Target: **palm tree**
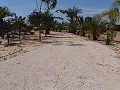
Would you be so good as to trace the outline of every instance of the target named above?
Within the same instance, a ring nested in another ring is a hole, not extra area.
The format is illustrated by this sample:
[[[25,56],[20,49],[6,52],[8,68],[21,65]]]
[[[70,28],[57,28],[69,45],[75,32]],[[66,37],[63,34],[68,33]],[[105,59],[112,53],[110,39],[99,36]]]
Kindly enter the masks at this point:
[[[119,9],[117,8],[112,8],[108,10],[102,12],[102,16],[104,17],[104,16],[108,17],[109,21],[110,19],[110,24],[116,24],[116,23],[120,18]]]
[[[91,36],[93,40],[97,40],[100,35],[104,30],[106,26],[107,22],[106,24],[106,21],[102,20],[102,18],[100,14],[97,14],[93,17],[86,17],[84,21],[84,23],[82,27],[83,31],[83,34],[86,32],[84,31],[88,32],[88,37],[90,38]]]
[[[63,29],[64,31],[66,24],[64,21],[60,22],[59,22],[55,20],[55,26],[54,24],[56,31],[62,32]]]
[[[113,7],[117,7],[120,6],[120,0],[114,0],[113,5]]]
[[[62,14],[66,14],[66,18],[67,17],[69,22],[70,32],[74,33],[75,35],[76,31],[76,28],[78,23],[77,18],[79,13],[82,13],[82,9],[80,9],[74,6],[73,8],[69,8],[66,10],[57,10],[57,12],[61,12]]]
[[[113,8],[109,10],[104,11],[102,14],[104,16],[109,17],[107,18],[111,21],[110,22],[108,26],[110,27],[108,27],[107,36],[106,43],[107,45],[111,44],[112,40],[113,42],[113,38],[115,35],[115,31],[114,33],[116,23],[118,22],[120,18],[119,10],[116,6],[116,8]]]
[[[77,19],[79,23],[80,27],[79,25],[80,29],[79,33],[81,36],[85,36],[87,31],[89,30],[89,26],[91,21],[92,21],[92,18],[91,17],[87,17],[84,19],[83,17],[79,16],[78,15]]]
[[[90,38],[91,31],[91,27],[92,17],[86,17],[84,21],[84,24],[82,30],[83,28],[83,32],[85,32],[85,30],[88,34],[88,38]]]

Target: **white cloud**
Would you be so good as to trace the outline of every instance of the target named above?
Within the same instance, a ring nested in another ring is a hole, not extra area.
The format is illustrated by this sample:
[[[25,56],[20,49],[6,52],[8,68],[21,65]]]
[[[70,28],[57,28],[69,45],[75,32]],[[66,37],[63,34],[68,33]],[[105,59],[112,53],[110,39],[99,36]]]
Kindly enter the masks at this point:
[[[94,14],[101,13],[103,11],[108,10],[106,9],[101,8],[89,7],[85,7],[81,6],[80,8],[82,9],[84,14]]]
[[[11,6],[9,7],[16,8],[34,8],[34,6]]]

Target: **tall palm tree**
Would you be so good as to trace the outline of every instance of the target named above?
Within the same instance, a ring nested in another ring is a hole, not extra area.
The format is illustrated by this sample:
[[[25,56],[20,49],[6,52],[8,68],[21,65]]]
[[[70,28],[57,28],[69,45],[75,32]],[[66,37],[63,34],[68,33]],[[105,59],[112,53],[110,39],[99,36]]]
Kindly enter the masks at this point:
[[[113,5],[113,7],[117,7],[120,6],[120,0],[114,0]]]
[[[67,19],[68,18],[69,24],[70,30],[71,28],[70,32],[75,33],[76,33],[76,26],[78,22],[77,23],[77,18],[79,13],[82,13],[82,9],[80,9],[74,6],[73,8],[69,8],[66,10],[57,10],[57,12],[61,12],[62,14],[66,14]]]
[[[116,24],[120,19],[119,9],[116,7],[114,8],[113,8],[109,10],[104,11],[102,14],[103,16],[107,16],[110,21],[109,26],[108,24],[109,28],[108,26],[107,36],[106,43],[107,45],[111,44],[112,40],[113,42],[113,37],[115,36],[115,32],[114,29],[115,31],[115,26]]]

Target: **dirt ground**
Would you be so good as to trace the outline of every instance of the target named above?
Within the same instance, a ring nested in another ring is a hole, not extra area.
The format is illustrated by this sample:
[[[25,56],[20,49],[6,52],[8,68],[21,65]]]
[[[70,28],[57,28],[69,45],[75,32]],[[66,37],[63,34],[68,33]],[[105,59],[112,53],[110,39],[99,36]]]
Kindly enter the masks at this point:
[[[116,53],[107,46],[106,45],[102,45],[99,43],[95,41],[85,40],[86,39],[79,36],[68,34],[60,33],[56,32],[52,32],[49,39],[44,40],[44,43],[48,43],[48,44],[42,47],[38,47],[38,48],[27,53],[20,54],[20,55],[5,61],[1,62],[0,63],[0,90],[120,90],[120,59],[116,57]]]
[[[20,54],[28,52],[32,50],[34,50],[45,45],[45,44],[49,43],[53,41],[53,39],[51,37],[54,35],[48,35],[48,37],[45,37],[43,33],[42,36],[42,40],[40,43],[39,39],[38,32],[36,32],[35,35],[25,35],[24,37],[22,36],[20,37],[25,39],[17,40],[11,39],[14,41],[10,41],[11,45],[7,46],[6,47],[7,41],[5,38],[4,40],[0,38],[0,40],[2,43],[0,45],[0,61],[3,61],[8,59],[11,58],[15,57]]]
[[[5,45],[1,44],[0,45],[0,61],[2,61],[6,60],[10,58],[16,57],[17,55],[31,51],[43,46],[47,44],[48,43],[55,42],[60,38],[56,38],[53,36],[57,34],[60,35],[61,33],[62,32],[51,32],[51,34],[46,37],[45,37],[43,33],[42,35],[42,40],[40,43],[38,36],[38,32],[36,32],[35,35],[25,35],[23,41],[22,39],[20,44],[20,41],[15,41],[15,45],[13,45],[6,47]],[[113,45],[107,46],[109,47],[114,50],[115,50],[115,51],[118,55],[120,58],[119,54],[120,56],[120,32],[118,31],[117,30],[117,34],[115,38],[114,39],[115,41]],[[105,44],[105,42],[106,36],[104,35],[102,35],[98,38],[100,39],[96,42],[100,42],[101,44]],[[73,38],[76,40],[76,39],[79,40],[88,40],[86,41],[90,40],[86,37],[82,37],[75,35],[73,36],[77,38]],[[67,33],[63,33],[65,35],[72,35],[74,34]],[[4,41],[1,39],[0,37],[0,41]]]
[[[113,45],[107,46],[109,47],[115,51],[119,56],[120,54],[120,31],[116,31],[116,37],[114,37]],[[105,44],[106,35],[102,35],[99,37],[99,41],[98,42],[102,43],[100,44]]]

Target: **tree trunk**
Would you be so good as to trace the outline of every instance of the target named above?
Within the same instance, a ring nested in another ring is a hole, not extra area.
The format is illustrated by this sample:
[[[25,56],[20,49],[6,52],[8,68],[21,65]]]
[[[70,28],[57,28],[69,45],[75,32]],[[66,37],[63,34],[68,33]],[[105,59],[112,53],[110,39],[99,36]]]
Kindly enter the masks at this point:
[[[109,36],[107,36],[106,43],[106,45],[110,45],[111,44],[111,40],[110,40]]]
[[[82,32],[81,36],[85,36],[85,31],[83,29]]]
[[[97,40],[97,33],[95,29],[93,32],[93,40]]]
[[[47,36],[47,34],[50,34],[50,30],[48,29],[46,30],[45,31],[45,36]]]
[[[97,37],[95,33],[93,35],[93,40],[97,40]]]
[[[59,31],[60,32],[62,32],[61,28]]]
[[[41,30],[39,30],[39,41],[41,41]]]
[[[19,29],[19,38],[20,40],[21,31]]]
[[[8,45],[10,44],[9,41],[10,43],[9,36],[9,32],[7,30],[7,37]]]
[[[5,35],[3,28],[2,30],[2,39],[4,39],[4,33]]]
[[[97,38],[95,37],[93,37],[93,40],[97,40]]]

